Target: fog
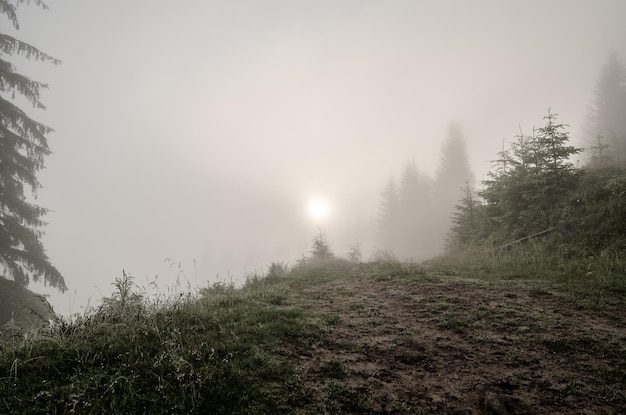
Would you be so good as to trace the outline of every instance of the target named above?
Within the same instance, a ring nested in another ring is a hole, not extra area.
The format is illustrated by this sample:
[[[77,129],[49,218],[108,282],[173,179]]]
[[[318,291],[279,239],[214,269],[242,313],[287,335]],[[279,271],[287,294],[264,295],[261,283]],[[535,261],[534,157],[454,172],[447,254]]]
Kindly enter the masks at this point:
[[[574,144],[582,145],[582,133],[596,80],[611,49],[626,57],[626,2],[573,0],[499,1],[287,1],[99,1],[49,1],[49,11],[23,5],[17,10],[21,28],[16,36],[64,62],[59,66],[20,61],[16,69],[51,86],[41,96],[47,111],[27,110],[31,116],[57,130],[48,137],[52,153],[39,177],[43,186],[35,202],[49,209],[43,242],[52,263],[62,272],[69,290],[64,295],[31,284],[32,289],[47,292],[57,313],[79,313],[113,291],[112,281],[126,269],[140,285],[156,279],[161,288],[176,284],[198,286],[217,281],[240,282],[251,272],[263,272],[271,261],[293,262],[309,252],[311,241],[321,229],[337,255],[343,255],[357,240],[366,259],[376,245],[374,229],[381,193],[390,176],[398,176],[408,161],[432,175],[436,171],[440,148],[451,121],[462,126],[473,171],[479,181],[505,140],[541,124],[550,107],[568,125]],[[329,216],[315,220],[306,214],[307,201],[317,195],[329,200]]]

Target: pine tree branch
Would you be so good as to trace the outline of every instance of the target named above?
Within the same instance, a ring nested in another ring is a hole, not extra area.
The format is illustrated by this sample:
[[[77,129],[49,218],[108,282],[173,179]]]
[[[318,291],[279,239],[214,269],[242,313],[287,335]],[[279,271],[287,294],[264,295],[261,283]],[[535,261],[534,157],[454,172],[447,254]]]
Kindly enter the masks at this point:
[[[0,0],[0,14],[4,14],[11,22],[13,26],[16,30],[19,30],[19,24],[16,13],[16,7],[12,4],[9,3],[5,0]]]
[[[0,34],[0,52],[10,55],[18,54],[25,57],[28,59],[33,59],[44,62],[50,62],[56,65],[63,63],[61,61],[42,52],[40,50],[29,44],[18,40],[6,34]]]
[[[16,92],[27,99],[34,107],[41,109],[45,109],[45,106],[39,101],[40,91],[43,88],[47,88],[47,85],[30,79],[27,77],[13,71],[13,65],[6,61],[0,60],[0,92],[4,92],[13,96],[14,98]]]

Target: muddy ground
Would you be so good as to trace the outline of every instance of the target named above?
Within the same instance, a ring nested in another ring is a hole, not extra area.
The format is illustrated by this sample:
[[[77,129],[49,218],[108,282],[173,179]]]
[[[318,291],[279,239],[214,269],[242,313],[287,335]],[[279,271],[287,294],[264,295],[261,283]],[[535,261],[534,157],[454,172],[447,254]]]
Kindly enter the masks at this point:
[[[469,414],[626,414],[626,314],[623,310],[592,310],[544,285],[517,281],[488,282],[441,276],[399,281],[393,278],[373,278],[364,276],[345,280],[328,280],[307,288],[299,294],[306,308],[324,315],[329,327],[320,340],[310,348],[292,351],[300,376],[309,394],[319,401],[320,413]]]

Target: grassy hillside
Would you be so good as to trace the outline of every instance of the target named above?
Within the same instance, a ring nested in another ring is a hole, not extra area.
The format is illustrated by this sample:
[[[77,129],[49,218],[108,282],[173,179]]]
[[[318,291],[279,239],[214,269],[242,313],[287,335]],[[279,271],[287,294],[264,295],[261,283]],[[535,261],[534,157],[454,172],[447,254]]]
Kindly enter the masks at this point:
[[[483,414],[573,414],[626,413],[626,309],[613,293],[611,302],[589,302],[581,292],[572,292],[563,281],[539,279],[532,275],[504,275],[485,264],[482,269],[433,264],[425,267],[394,262],[358,264],[334,260],[305,264],[289,269],[274,263],[265,276],[252,276],[241,290],[219,284],[193,293],[147,300],[126,276],[115,281],[119,292],[91,314],[36,336],[17,336],[0,344],[0,413],[155,414],[189,413],[208,414]]]

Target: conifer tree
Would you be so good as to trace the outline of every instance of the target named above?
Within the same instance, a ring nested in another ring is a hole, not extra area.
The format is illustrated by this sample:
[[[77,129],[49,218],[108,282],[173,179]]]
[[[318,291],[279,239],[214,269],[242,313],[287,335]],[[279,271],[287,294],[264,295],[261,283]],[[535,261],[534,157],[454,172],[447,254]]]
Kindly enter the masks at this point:
[[[329,260],[334,258],[334,254],[331,249],[330,244],[328,243],[326,235],[320,230],[318,234],[314,239],[312,245],[311,254],[313,260],[324,261]]]
[[[479,193],[485,202],[485,214],[490,219],[487,223],[495,240],[503,241],[527,236],[555,225],[561,217],[561,209],[569,192],[576,188],[579,175],[571,160],[573,156],[580,153],[582,149],[569,145],[569,135],[564,124],[556,123],[556,114],[549,113],[544,118],[547,122],[543,127],[535,129],[532,136],[520,134],[509,150],[500,152],[499,169],[488,174],[489,180],[483,182],[485,188]]]
[[[504,239],[509,232],[505,229],[505,222],[503,219],[507,210],[505,207],[507,200],[505,192],[507,179],[511,170],[512,158],[510,154],[510,149],[506,149],[504,139],[503,141],[502,150],[497,153],[498,158],[491,161],[494,163],[491,170],[487,173],[487,177],[482,182],[482,189],[476,193],[482,201],[485,220],[483,224],[483,232],[494,237],[491,239]]]
[[[27,286],[31,278],[36,282],[42,278],[45,283],[62,290],[66,289],[63,277],[55,267],[50,263],[40,239],[43,233],[41,229],[45,224],[42,219],[47,210],[29,201],[25,187],[30,187],[32,196],[36,196],[36,191],[41,187],[36,175],[43,167],[45,158],[50,152],[46,137],[53,129],[34,120],[16,104],[16,97],[25,99],[36,109],[46,109],[40,101],[40,91],[48,86],[18,73],[10,58],[18,56],[54,64],[61,62],[30,45],[4,33],[0,33],[0,266],[5,274],[13,279],[18,285]],[[8,20],[15,30],[19,30],[17,7],[24,3],[31,3],[26,0],[11,2],[7,0],[0,0],[0,13]],[[35,5],[44,8],[48,8],[41,0],[34,0]]]
[[[614,153],[622,161],[626,161],[626,68],[616,51],[612,51],[603,67],[599,78],[596,83],[594,99],[587,128],[587,135],[591,146],[600,134]]]
[[[378,241],[384,249],[395,250],[398,246],[400,228],[400,204],[396,182],[391,176],[381,194],[382,199],[381,203],[379,216],[377,222]]]
[[[543,117],[546,123],[543,127],[536,129],[536,140],[538,161],[551,181],[550,185],[559,187],[563,186],[576,170],[571,157],[581,153],[583,149],[569,145],[569,134],[566,130],[567,125],[555,122],[558,114],[552,114],[549,109],[547,115]]]
[[[611,153],[610,145],[606,144],[601,134],[597,134],[596,139],[595,145],[591,147],[591,158],[589,163],[589,167],[594,168],[602,168],[607,167],[612,164],[615,158],[614,154]]]
[[[478,239],[479,223],[479,217],[481,213],[481,206],[471,185],[469,180],[466,180],[465,185],[462,189],[463,196],[459,203],[455,206],[455,210],[452,217],[452,226],[447,241],[447,249],[452,251],[460,247],[467,246]]]
[[[452,122],[448,129],[447,136],[441,148],[440,160],[435,179],[436,189],[439,196],[438,200],[446,200],[455,202],[458,198],[458,189],[462,187],[467,180],[473,186],[474,177],[470,165],[464,136],[459,123]]]
[[[433,226],[431,243],[442,248],[446,237],[450,229],[452,216],[460,195],[459,189],[461,189],[466,181],[473,187],[474,176],[471,170],[464,137],[460,125],[454,122],[449,125],[446,139],[442,145],[439,165],[435,176],[434,197],[436,209],[431,220]]]
[[[399,246],[397,250],[400,255],[412,258],[424,258],[433,253],[432,232],[431,226],[432,220],[432,196],[430,180],[427,175],[419,172],[414,162],[410,162],[406,164],[401,178],[399,190],[400,218]]]
[[[579,171],[575,168],[572,157],[582,152],[584,149],[569,145],[569,135],[564,124],[555,122],[558,114],[552,114],[548,109],[548,114],[543,118],[546,122],[544,126],[535,130],[535,136],[532,142],[538,173],[530,177],[531,181],[526,198],[528,202],[528,212],[522,215],[522,220],[531,219],[538,224],[538,231],[554,225],[560,219],[560,213],[556,207],[563,205],[567,194],[576,188],[579,177]]]

